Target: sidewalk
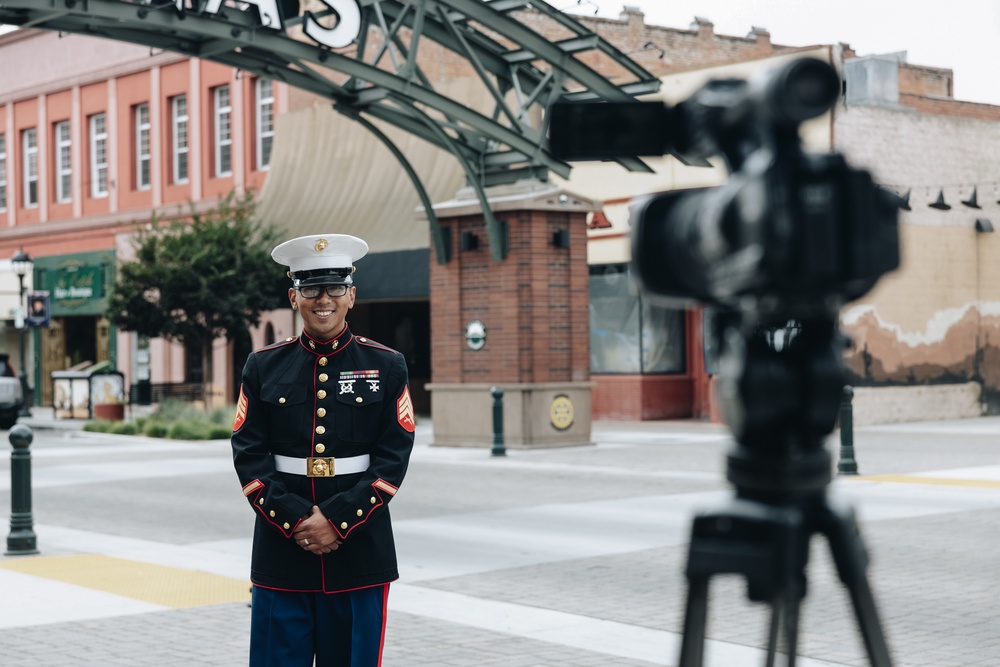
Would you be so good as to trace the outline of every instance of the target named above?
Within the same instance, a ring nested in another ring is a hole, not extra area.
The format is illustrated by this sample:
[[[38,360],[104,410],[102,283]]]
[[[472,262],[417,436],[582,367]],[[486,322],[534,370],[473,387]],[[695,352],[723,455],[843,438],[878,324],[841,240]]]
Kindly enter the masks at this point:
[[[597,423],[593,429],[596,446],[511,452],[494,458],[487,449],[430,448],[430,424],[420,424],[408,478],[392,503],[402,578],[392,586],[384,665],[388,667],[496,666],[513,667],[642,666],[676,664],[686,591],[683,575],[691,518],[696,509],[733,496],[724,476],[725,429],[696,422]],[[238,490],[227,441],[181,442],[81,432],[73,420],[54,420],[33,408],[33,476],[34,518],[40,556],[0,557],[0,589],[7,604],[0,606],[0,664],[11,667],[46,665],[240,665],[246,662],[249,620],[247,576],[253,518]],[[856,506],[872,561],[870,577],[896,666],[1000,665],[1000,608],[995,604],[1000,564],[1000,418],[858,428],[854,443],[862,477],[835,479],[829,493]],[[801,666],[868,665],[843,586],[838,583],[826,545],[817,539],[808,572],[809,586],[801,616]],[[712,581],[706,665],[762,665],[768,619],[764,607],[748,603],[741,581],[725,576]],[[9,516],[9,462],[0,457],[0,520]]]

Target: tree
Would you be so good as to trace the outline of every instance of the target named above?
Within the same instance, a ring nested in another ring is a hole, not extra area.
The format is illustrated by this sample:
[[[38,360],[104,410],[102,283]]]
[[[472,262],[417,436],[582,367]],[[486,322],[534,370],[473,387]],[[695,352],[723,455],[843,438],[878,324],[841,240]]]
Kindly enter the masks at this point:
[[[221,336],[231,341],[259,323],[261,313],[285,305],[275,287],[284,271],[271,260],[269,253],[279,235],[278,230],[265,226],[253,216],[256,208],[252,192],[239,195],[232,192],[211,209],[200,213],[192,208],[189,220],[174,220],[165,224],[155,213],[148,227],[139,231],[134,238],[135,260],[119,265],[117,279],[109,296],[108,319],[119,328],[153,338],[160,337],[202,350],[202,368],[207,400],[212,381],[212,342]]]

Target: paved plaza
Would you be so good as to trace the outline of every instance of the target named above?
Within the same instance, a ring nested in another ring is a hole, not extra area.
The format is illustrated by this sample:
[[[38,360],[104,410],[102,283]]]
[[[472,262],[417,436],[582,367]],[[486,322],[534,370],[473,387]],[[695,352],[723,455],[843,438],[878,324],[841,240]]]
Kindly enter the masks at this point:
[[[510,452],[494,458],[488,449],[430,447],[432,425],[420,423],[409,474],[392,504],[402,578],[392,586],[384,665],[388,667],[588,667],[676,665],[683,623],[686,550],[693,512],[733,496],[724,476],[725,428],[710,423],[680,422],[594,423],[594,446]],[[245,665],[248,651],[250,538],[254,520],[232,468],[229,441],[186,442],[86,433],[34,412],[33,511],[40,555],[0,557],[0,663],[3,667]],[[860,477],[837,477],[828,493],[855,506],[872,560],[870,577],[896,666],[1000,666],[1000,417],[968,420],[857,428],[854,437]],[[807,594],[801,613],[800,666],[821,667],[868,664],[845,589],[838,582],[825,541],[812,542]],[[768,608],[748,602],[741,578],[726,576],[712,579],[705,663],[717,666],[763,664]],[[10,511],[10,449],[4,431],[0,464],[0,527],[6,537]]]

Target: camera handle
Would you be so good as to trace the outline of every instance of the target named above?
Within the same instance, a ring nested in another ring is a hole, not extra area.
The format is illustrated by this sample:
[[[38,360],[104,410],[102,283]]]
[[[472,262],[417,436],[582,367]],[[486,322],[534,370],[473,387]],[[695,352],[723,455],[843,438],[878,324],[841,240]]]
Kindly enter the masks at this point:
[[[750,335],[732,319],[723,331],[722,373],[728,373],[720,386],[724,410],[737,441],[727,459],[727,477],[736,488],[736,497],[716,508],[702,512],[694,519],[685,574],[689,583],[679,667],[702,667],[710,580],[716,574],[742,574],[746,580],[749,600],[771,606],[766,666],[773,667],[779,650],[786,655],[788,667],[796,663],[800,605],[805,596],[810,539],[817,533],[826,537],[841,582],[848,592],[871,666],[891,667],[891,659],[867,576],[868,556],[852,509],[829,501],[825,492],[831,477],[832,459],[824,444],[825,437],[833,430],[842,382],[835,318],[831,315],[805,322],[795,337],[780,350],[758,332]]]

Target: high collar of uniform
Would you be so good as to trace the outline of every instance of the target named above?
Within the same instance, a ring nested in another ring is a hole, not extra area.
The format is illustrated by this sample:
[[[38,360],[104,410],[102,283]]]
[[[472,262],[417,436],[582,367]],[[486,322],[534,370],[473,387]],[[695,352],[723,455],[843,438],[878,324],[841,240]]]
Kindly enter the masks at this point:
[[[340,334],[331,340],[323,341],[316,340],[303,331],[299,339],[300,344],[306,349],[315,354],[320,355],[329,355],[340,351],[349,345],[353,338],[349,328],[346,324],[344,328]]]

